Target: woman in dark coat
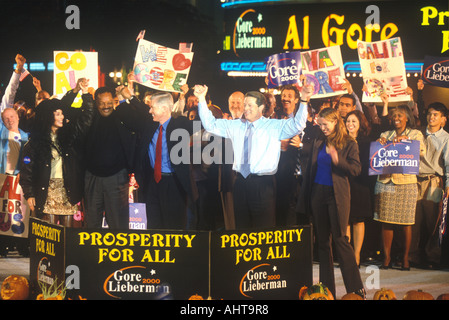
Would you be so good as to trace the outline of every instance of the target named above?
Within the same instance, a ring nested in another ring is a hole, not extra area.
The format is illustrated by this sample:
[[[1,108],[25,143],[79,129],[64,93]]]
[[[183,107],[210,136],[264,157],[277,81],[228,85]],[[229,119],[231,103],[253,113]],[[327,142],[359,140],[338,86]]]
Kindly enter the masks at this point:
[[[59,99],[54,99],[43,101],[36,110],[35,123],[28,142],[24,147],[21,167],[20,184],[31,211],[38,217],[52,223],[58,223],[67,227],[72,227],[73,216],[78,210],[78,203],[82,200],[83,192],[83,181],[84,173],[81,146],[85,134],[92,121],[93,113],[93,100],[91,95],[87,93],[88,81],[79,83],[83,91],[81,111],[77,117],[66,123],[64,117],[65,108]]]
[[[353,292],[365,297],[365,292],[353,250],[346,236],[346,229],[348,224],[350,209],[350,194],[349,175],[360,175],[361,167],[358,146],[355,140],[348,135],[343,121],[338,112],[332,108],[326,108],[320,111],[317,121],[322,133],[314,139],[306,172],[304,174],[304,181],[301,190],[301,197],[298,203],[298,212],[312,214],[317,240],[320,265],[320,281],[335,295],[335,281],[331,241],[333,241],[340,266],[343,279],[347,292]]]
[[[349,239],[353,238],[353,245],[357,263],[360,266],[360,256],[365,234],[365,222],[373,219],[373,203],[374,187],[376,179],[374,176],[369,176],[369,155],[371,142],[377,140],[371,136],[371,126],[362,112],[358,110],[354,110],[347,114],[346,121],[346,127],[348,134],[356,140],[359,148],[359,156],[362,170],[360,175],[356,176],[349,176],[351,196],[351,207],[349,219],[349,224],[347,230],[347,235]]]

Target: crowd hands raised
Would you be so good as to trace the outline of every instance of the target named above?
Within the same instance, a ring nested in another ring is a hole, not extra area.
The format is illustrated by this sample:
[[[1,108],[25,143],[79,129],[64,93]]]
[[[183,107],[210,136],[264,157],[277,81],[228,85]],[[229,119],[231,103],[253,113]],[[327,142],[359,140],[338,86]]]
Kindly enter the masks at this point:
[[[38,79],[33,78],[36,94],[35,105],[27,107],[23,101],[13,101],[26,58],[16,55],[17,66],[2,100],[2,173],[20,175],[20,184],[34,216],[70,227],[101,228],[105,222],[111,229],[127,229],[129,225],[129,201],[146,203],[147,229],[221,230],[279,227],[312,223],[316,240],[316,255],[320,262],[320,280],[334,292],[332,245],[337,253],[347,291],[364,294],[358,268],[363,260],[382,250],[381,268],[387,269],[397,262],[403,270],[409,270],[411,261],[421,265],[439,266],[443,259],[435,228],[439,221],[439,204],[449,187],[449,135],[444,129],[447,118],[447,108],[439,102],[424,106],[422,81],[418,82],[416,103],[413,98],[413,90],[408,88],[412,100],[392,107],[386,94],[382,95],[382,105],[362,104],[349,81],[345,80],[346,95],[323,99],[313,99],[311,86],[305,82],[301,88],[293,85],[282,87],[279,99],[269,92],[230,92],[227,106],[220,107],[212,103],[207,85],[184,86],[179,94],[151,91],[138,98],[134,94],[132,72],[127,87],[101,88],[89,93],[88,79],[79,79],[76,87],[59,100],[42,89]],[[403,139],[419,140],[421,147],[420,175],[397,174],[376,176],[368,176],[369,144],[377,139],[380,143],[399,142]],[[211,157],[220,161],[177,161],[174,156],[187,150],[171,138],[176,129],[183,129],[190,137],[187,149],[190,160],[195,156],[194,137],[200,135],[200,151],[205,151],[212,142],[221,141],[223,148]],[[81,108],[73,108],[74,100],[80,91],[82,95]],[[400,254],[396,262],[395,247]],[[393,243],[393,235],[401,240]]]

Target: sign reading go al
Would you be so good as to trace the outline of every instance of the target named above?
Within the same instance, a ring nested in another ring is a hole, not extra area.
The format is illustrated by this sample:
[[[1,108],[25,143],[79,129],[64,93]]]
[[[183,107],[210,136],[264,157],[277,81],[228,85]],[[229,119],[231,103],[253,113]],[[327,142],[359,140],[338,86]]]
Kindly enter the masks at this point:
[[[61,96],[75,87],[78,79],[83,78],[89,79],[89,86],[98,89],[98,52],[66,51],[54,51],[54,95]]]

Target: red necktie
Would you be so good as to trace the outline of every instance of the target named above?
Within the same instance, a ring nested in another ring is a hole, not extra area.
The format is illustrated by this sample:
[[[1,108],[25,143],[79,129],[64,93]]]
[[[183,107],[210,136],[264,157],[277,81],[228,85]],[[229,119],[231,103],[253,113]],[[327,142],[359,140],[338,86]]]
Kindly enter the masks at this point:
[[[156,155],[154,169],[154,178],[157,184],[161,179],[161,173],[162,153],[162,126],[159,127],[159,132],[156,147]]]

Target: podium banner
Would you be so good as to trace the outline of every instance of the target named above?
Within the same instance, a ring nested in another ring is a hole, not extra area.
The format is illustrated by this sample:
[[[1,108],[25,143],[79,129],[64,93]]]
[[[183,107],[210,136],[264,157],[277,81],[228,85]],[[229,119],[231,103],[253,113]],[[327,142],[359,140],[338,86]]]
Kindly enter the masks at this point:
[[[298,300],[301,287],[312,285],[312,234],[310,225],[287,228],[274,228],[233,232],[164,230],[119,230],[79,228],[68,228],[51,224],[36,218],[31,218],[30,247],[30,284],[33,294],[39,294],[42,286],[65,287],[65,299],[114,300],[198,300],[198,298],[218,300],[257,300],[261,299],[280,300]]]
[[[274,300],[291,300],[298,299],[299,290],[304,286],[311,286],[313,278],[312,271],[312,256],[311,239],[312,235],[310,226],[303,226],[299,228],[295,227],[283,229],[266,229],[216,233],[211,234],[211,294],[214,299],[261,300],[269,299]]]

